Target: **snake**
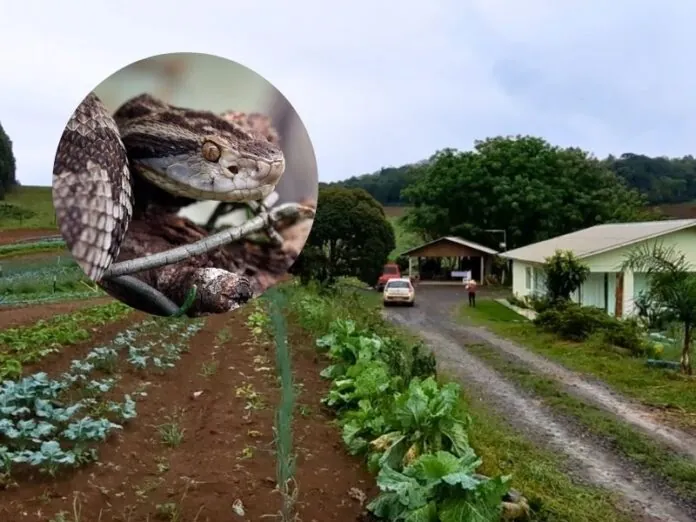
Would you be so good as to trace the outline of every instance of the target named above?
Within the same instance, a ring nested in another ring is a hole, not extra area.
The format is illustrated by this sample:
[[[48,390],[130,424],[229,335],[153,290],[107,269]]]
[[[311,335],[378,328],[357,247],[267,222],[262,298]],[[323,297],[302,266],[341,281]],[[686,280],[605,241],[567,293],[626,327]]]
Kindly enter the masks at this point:
[[[152,205],[174,210],[195,202],[209,200],[233,203],[261,202],[273,192],[285,169],[285,157],[280,147],[253,125],[259,118],[244,118],[244,113],[230,111],[220,114],[210,111],[184,108],[169,104],[149,94],[141,94],[126,101],[111,115],[95,92],[90,92],[81,102],[70,117],[58,144],[53,171],[53,202],[60,231],[75,260],[89,278],[98,283],[117,258],[130,223]]]

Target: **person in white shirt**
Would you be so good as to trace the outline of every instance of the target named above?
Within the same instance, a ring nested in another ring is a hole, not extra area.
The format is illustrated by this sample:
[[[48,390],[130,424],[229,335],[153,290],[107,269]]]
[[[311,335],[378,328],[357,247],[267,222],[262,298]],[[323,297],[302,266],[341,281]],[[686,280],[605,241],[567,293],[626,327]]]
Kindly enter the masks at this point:
[[[477,285],[475,280],[471,279],[466,283],[466,289],[468,293],[469,306],[474,307],[476,306],[476,291]]]

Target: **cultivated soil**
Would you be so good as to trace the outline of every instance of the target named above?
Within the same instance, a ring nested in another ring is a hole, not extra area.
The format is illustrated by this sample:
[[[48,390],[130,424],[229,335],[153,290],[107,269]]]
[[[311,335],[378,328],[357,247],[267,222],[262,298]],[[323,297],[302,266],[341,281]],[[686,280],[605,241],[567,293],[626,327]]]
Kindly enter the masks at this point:
[[[33,239],[37,240],[47,236],[55,236],[60,232],[55,228],[41,228],[31,229],[22,228],[18,229],[0,229],[0,245],[9,244],[22,240]]]
[[[147,396],[138,402],[138,416],[125,426],[124,430],[99,447],[99,460],[76,471],[64,471],[54,479],[41,476],[17,477],[17,484],[0,491],[0,520],[5,522],[66,520],[72,522],[97,521],[139,522],[160,520],[198,522],[260,521],[279,512],[282,498],[275,489],[274,418],[279,395],[276,376],[274,346],[253,339],[245,322],[250,309],[245,308],[237,312],[209,317],[201,330],[190,339],[188,351],[172,370],[142,374],[124,365],[118,387],[122,394],[148,383]],[[318,375],[324,365],[314,351],[312,338],[292,326],[289,338],[298,393],[294,429],[298,491],[297,504],[300,517],[304,522],[343,522],[366,520],[364,502],[376,494],[373,477],[366,472],[364,463],[347,455],[330,413],[323,410],[319,402],[328,386]],[[101,329],[90,342],[72,347],[34,367],[53,375],[67,368],[71,359],[84,356],[91,347],[106,343],[128,325],[123,323]],[[174,446],[164,445],[160,427],[168,422],[184,430],[183,442]],[[47,318],[51,306],[64,312],[69,303],[36,307],[43,312],[35,317]],[[146,316],[136,312],[124,323],[133,323]],[[243,516],[234,510],[243,505]],[[62,511],[67,512],[62,519],[55,516]]]
[[[665,491],[661,482],[614,453],[606,442],[592,438],[579,427],[544,406],[538,398],[523,391],[467,350],[468,345],[483,345],[524,362],[538,374],[557,379],[562,383],[568,379],[568,391],[579,398],[592,402],[651,436],[657,441],[691,455],[693,440],[688,435],[659,424],[654,416],[628,399],[610,391],[600,383],[593,382],[530,352],[524,348],[504,340],[481,328],[459,323],[453,316],[454,307],[465,300],[464,290],[454,287],[428,287],[423,285],[418,289],[417,305],[413,308],[385,309],[385,316],[396,323],[411,329],[426,341],[437,357],[440,370],[457,378],[466,389],[477,399],[483,400],[528,438],[568,457],[569,472],[583,480],[616,492],[626,508],[634,512],[636,520],[670,522],[689,522],[696,519],[696,509]]]
[[[84,308],[110,303],[115,300],[110,297],[98,297],[100,298],[64,301],[41,304],[42,305],[28,305],[4,306],[0,307],[0,330],[3,329],[34,323],[40,320],[49,318],[56,315],[71,313]]]

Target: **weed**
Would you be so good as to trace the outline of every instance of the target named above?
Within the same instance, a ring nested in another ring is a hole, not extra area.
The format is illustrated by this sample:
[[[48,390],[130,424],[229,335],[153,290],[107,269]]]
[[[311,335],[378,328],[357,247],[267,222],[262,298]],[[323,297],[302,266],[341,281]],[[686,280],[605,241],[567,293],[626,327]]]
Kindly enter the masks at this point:
[[[166,417],[166,422],[158,426],[157,429],[162,443],[170,447],[176,447],[183,443],[185,431],[180,425],[180,418],[183,412],[176,412],[173,414]]]
[[[217,372],[219,365],[218,361],[212,360],[206,362],[202,364],[200,375],[205,378],[209,378],[213,376]]]

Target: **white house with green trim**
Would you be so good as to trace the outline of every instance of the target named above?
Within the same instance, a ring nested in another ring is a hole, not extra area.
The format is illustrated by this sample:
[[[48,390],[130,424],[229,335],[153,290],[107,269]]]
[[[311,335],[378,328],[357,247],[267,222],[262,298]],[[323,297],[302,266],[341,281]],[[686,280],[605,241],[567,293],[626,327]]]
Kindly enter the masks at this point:
[[[688,262],[696,268],[696,218],[632,223],[602,224],[499,254],[512,261],[512,291],[518,297],[543,294],[545,290],[544,274],[542,267],[545,259],[553,255],[556,250],[570,250],[589,267],[590,273],[586,281],[572,298],[583,305],[604,308],[609,314],[620,317],[632,315],[635,311],[634,301],[647,287],[647,278],[645,273],[627,271],[621,273],[620,268],[628,252],[643,245],[661,244],[667,247],[673,247],[686,256]]]

